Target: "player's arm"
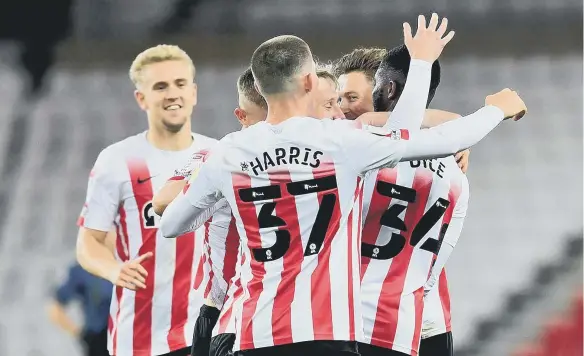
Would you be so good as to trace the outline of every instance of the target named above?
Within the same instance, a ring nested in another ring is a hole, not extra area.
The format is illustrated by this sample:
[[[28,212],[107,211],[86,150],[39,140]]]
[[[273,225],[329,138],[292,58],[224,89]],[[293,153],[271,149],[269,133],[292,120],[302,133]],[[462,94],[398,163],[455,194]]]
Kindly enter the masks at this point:
[[[216,154],[209,161],[202,165],[196,176],[191,182],[188,189],[180,194],[170,203],[160,221],[160,230],[165,238],[175,238],[203,224],[211,216],[207,216],[210,210],[222,197],[220,192],[216,186],[217,173],[214,167]]]
[[[200,152],[198,152],[189,158],[183,167],[174,171],[173,175],[165,184],[160,191],[155,194],[153,198],[153,207],[154,211],[157,215],[161,216],[168,205],[174,200],[187,184],[191,177],[192,172],[197,168],[197,157],[204,155]]]
[[[176,196],[183,190],[187,183],[187,179],[169,179],[165,184],[160,191],[155,194],[152,202],[154,211],[157,215],[162,216],[163,212]]]
[[[239,253],[239,245],[240,239],[235,224],[231,224],[232,218],[231,210],[228,204],[225,200],[221,200],[222,207],[214,214],[209,227],[209,258],[210,264],[213,270],[213,278],[211,281],[211,291],[208,299],[213,303],[211,305],[221,309],[231,280],[235,274],[236,267],[236,263]]]
[[[506,118],[521,116],[526,112],[525,105],[516,93],[507,89],[487,98],[485,107],[470,115],[449,122],[430,129],[411,132],[407,130],[395,130],[388,134],[382,133],[375,135],[359,130],[352,130],[345,126],[343,132],[339,132],[339,139],[344,140],[343,144],[347,158],[354,163],[360,172],[382,167],[393,167],[400,161],[414,160],[445,157],[470,147],[480,141],[502,121]]]
[[[432,63],[417,59],[412,59],[410,65],[406,82],[402,93],[394,109],[389,118],[383,127],[386,130],[398,129],[419,130],[422,124],[427,103],[430,84]]]
[[[425,109],[424,115],[421,126],[421,128],[430,128],[461,117],[460,114],[443,110],[435,109]],[[382,127],[387,124],[392,117],[392,112],[370,112],[363,114],[356,120],[365,126]]]
[[[151,257],[151,253],[140,256],[135,260],[128,261],[123,264],[117,261],[113,253],[113,244],[108,243],[108,236],[114,223],[121,198],[121,182],[116,173],[116,169],[120,168],[115,154],[106,148],[99,156],[92,171],[88,186],[87,197],[78,224],[80,228],[78,234],[76,250],[77,261],[87,272],[108,280],[116,285],[131,289],[138,287],[145,288],[145,279],[146,271],[139,263],[145,259]]]
[[[72,301],[75,296],[78,284],[79,277],[75,266],[69,269],[67,278],[64,283],[59,286],[53,298],[49,302],[47,306],[47,313],[50,321],[75,338],[79,336],[81,332],[81,328],[67,313],[65,307]]]
[[[462,232],[464,220],[465,219],[468,205],[469,195],[469,185],[466,176],[463,176],[461,190],[460,194],[455,206],[454,211],[443,240],[428,280],[424,288],[427,292],[434,286],[442,270],[445,266],[452,253],[454,248],[457,243]]]
[[[117,181],[115,173],[115,158],[111,151],[106,149],[100,153],[92,170],[89,180],[86,200],[80,217],[78,221],[79,229],[77,244],[77,260],[82,267],[89,272],[102,278],[110,279],[113,272],[118,266],[112,250],[107,244],[107,236],[113,225],[118,209],[120,198],[120,185]]]

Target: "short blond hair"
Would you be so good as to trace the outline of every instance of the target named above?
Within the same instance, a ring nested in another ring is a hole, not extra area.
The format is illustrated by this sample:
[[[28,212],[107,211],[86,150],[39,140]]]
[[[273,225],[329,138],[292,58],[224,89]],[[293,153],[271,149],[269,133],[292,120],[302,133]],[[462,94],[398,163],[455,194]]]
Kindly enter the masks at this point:
[[[327,64],[316,62],[316,73],[318,77],[323,79],[327,79],[333,82],[336,88],[340,87],[339,86],[338,80],[336,76],[333,74],[333,69],[332,64]]]
[[[190,65],[194,79],[196,70],[193,61],[186,52],[176,45],[171,45],[161,44],[147,49],[137,55],[137,56],[132,63],[129,72],[130,78],[135,85],[138,85],[141,79],[141,75],[144,68],[150,64],[168,61],[185,61]]]

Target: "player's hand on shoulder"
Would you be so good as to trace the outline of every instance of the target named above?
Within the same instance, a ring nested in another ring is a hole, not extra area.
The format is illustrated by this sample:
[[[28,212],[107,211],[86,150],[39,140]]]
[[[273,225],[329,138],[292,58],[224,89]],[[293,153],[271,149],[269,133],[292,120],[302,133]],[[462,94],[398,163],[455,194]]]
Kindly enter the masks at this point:
[[[487,96],[485,100],[485,105],[491,105],[497,107],[503,111],[505,119],[513,118],[514,121],[517,121],[523,117],[527,113],[527,109],[526,105],[517,92],[506,88],[499,92],[491,95]]]
[[[465,150],[457,153],[455,156],[456,161],[459,167],[464,174],[466,174],[468,169],[470,150],[468,149]]]
[[[412,28],[408,22],[403,24],[404,38],[404,42],[409,52],[412,59],[419,59],[433,63],[440,55],[444,47],[451,41],[454,36],[455,32],[450,30],[447,34],[448,20],[444,16],[438,28],[439,16],[434,12],[430,19],[428,26],[426,26],[426,20],[424,15],[419,15],[418,20],[418,27],[414,36],[412,33]]]
[[[112,277],[110,281],[117,286],[132,290],[145,289],[146,287],[146,278],[149,274],[142,265],[143,262],[153,256],[153,252],[148,252],[134,259],[127,261],[121,264],[116,272]]]

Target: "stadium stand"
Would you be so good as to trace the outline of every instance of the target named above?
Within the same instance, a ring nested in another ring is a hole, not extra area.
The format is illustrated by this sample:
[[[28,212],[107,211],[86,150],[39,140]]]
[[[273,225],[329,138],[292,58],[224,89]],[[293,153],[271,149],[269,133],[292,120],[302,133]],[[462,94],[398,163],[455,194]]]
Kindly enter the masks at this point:
[[[448,267],[452,296],[454,333],[457,346],[470,342],[479,320],[502,309],[510,293],[527,288],[538,266],[560,259],[571,232],[581,230],[582,207],[579,200],[582,195],[582,150],[578,149],[582,136],[581,88],[581,57],[482,60],[476,57],[460,58],[444,64],[444,80],[435,100],[435,107],[466,113],[481,105],[485,95],[506,85],[517,88],[530,106],[530,120],[521,125],[511,125],[497,131],[473,150],[469,175],[471,186],[470,210],[463,235]],[[73,354],[77,346],[50,325],[43,313],[45,297],[73,256],[76,234],[75,220],[84,199],[87,175],[99,151],[110,143],[146,128],[145,118],[134,103],[130,83],[126,76],[126,68],[83,71],[58,70],[53,74],[50,94],[34,106],[30,105],[24,119],[11,122],[0,121],[0,148],[2,177],[13,177],[3,182],[4,195],[0,202],[3,219],[0,241],[0,258],[3,262],[0,271],[0,355]],[[194,130],[216,137],[238,128],[231,111],[235,103],[235,79],[242,68],[199,67],[200,100],[194,116]],[[19,86],[18,77],[3,68],[0,72],[0,81],[14,88]],[[6,104],[0,106],[3,115],[18,117],[18,109]],[[15,98],[7,91],[0,98],[4,102]],[[9,148],[11,139],[21,145]],[[14,154],[19,164],[10,163]],[[20,157],[14,147],[21,147]]]

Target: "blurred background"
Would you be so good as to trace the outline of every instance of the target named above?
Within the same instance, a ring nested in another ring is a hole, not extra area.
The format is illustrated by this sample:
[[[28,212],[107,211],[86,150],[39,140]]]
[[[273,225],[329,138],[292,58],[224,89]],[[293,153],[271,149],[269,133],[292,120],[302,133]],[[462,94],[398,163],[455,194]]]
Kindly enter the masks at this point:
[[[146,118],[134,102],[128,69],[135,56],[148,46],[160,43],[178,44],[190,54],[196,63],[200,98],[193,117],[194,131],[218,138],[239,128],[231,112],[236,105],[236,79],[246,66],[256,45],[277,34],[295,34],[304,37],[321,60],[334,59],[358,46],[393,47],[401,42],[401,22],[415,21],[417,14],[435,12],[448,17],[457,34],[442,56],[443,77],[432,107],[468,114],[482,105],[485,96],[508,86],[520,92],[531,112],[519,125],[504,125],[472,150],[469,176],[471,187],[470,208],[463,235],[447,268],[452,296],[453,332],[457,355],[582,355],[582,132],[582,2],[578,0],[432,0],[212,0],[53,0],[22,0],[0,2],[0,300],[0,356],[80,355],[79,342],[49,323],[45,308],[74,258],[76,219],[83,203],[88,174],[101,148],[146,129]]]

